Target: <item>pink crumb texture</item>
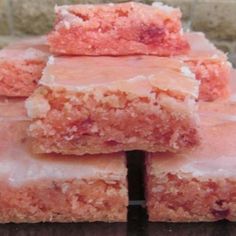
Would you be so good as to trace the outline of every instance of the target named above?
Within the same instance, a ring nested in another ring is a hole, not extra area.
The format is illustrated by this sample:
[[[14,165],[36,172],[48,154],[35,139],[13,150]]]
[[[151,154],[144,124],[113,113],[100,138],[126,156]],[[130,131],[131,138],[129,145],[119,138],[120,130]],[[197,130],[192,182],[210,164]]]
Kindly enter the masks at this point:
[[[32,121],[28,131],[32,141],[33,151],[40,153],[49,153],[53,152],[67,154],[78,154],[76,155],[103,153],[140,149],[152,152],[157,151],[177,151],[195,146],[199,143],[198,128],[198,117],[195,100],[198,96],[199,82],[194,77],[183,62],[174,59],[146,56],[122,57],[104,57],[56,57],[51,59],[44,71],[43,76],[39,83],[41,85],[26,102],[27,112]]]
[[[90,221],[121,222],[126,221],[128,200],[127,185],[126,177],[127,175],[125,153],[118,153],[106,155],[102,154],[94,156],[84,156],[76,159],[72,156],[60,156],[56,154],[44,155],[33,154],[29,147],[26,135],[26,131],[29,121],[22,115],[25,107],[11,101],[0,101],[0,187],[1,191],[0,200],[0,222],[3,223],[13,222],[18,223],[26,222],[30,223],[41,222],[67,222]],[[7,105],[13,107],[19,112],[18,116],[7,112]],[[18,117],[22,117],[21,121]]]
[[[206,101],[213,101],[219,99],[224,99],[228,97],[230,93],[229,84],[230,73],[231,69],[231,65],[228,60],[226,55],[215,47],[205,36],[203,33],[197,32],[191,32],[189,33],[185,33],[184,35],[190,45],[190,51],[184,56],[179,56],[184,60],[195,74],[197,79],[201,82],[199,93],[199,99]]]
[[[200,103],[201,124],[202,138],[201,145],[189,151],[176,154],[166,153],[148,153],[146,159],[146,193],[147,207],[150,221],[190,222],[207,221],[216,221],[224,219],[232,221],[236,221],[236,176],[235,172],[236,164],[236,148],[234,140],[236,139],[236,105],[235,101],[224,101],[212,103]]]
[[[189,49],[189,45],[183,35],[180,21],[181,15],[180,10],[157,3],[155,3],[151,6],[140,3],[128,2],[129,3],[89,5],[91,4],[64,6],[55,7],[56,19],[54,30],[48,35],[48,40],[51,52],[55,54],[64,55],[137,55],[135,54],[167,56],[186,53]]]
[[[0,51],[0,96],[17,97],[28,97],[33,91],[36,88],[38,80],[39,80],[42,74],[43,68],[45,67],[49,54],[49,50],[47,44],[46,37],[38,37],[26,39],[10,45]]]

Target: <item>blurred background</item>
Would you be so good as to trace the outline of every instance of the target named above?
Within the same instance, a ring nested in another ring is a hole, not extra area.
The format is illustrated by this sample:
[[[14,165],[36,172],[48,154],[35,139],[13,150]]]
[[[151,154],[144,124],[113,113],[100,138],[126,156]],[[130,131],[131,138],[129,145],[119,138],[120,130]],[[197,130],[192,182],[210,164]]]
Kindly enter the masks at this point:
[[[179,6],[184,16],[182,17],[184,28],[196,31],[201,31],[205,32],[207,36],[216,46],[229,54],[230,59],[236,67],[236,0],[162,0],[163,3],[174,6]],[[54,20],[54,6],[57,5],[81,3],[121,2],[125,2],[121,0],[39,0],[0,0],[0,48],[4,46],[8,43],[18,39],[20,37],[25,37],[29,35],[37,35],[44,34],[50,31]],[[150,4],[154,1],[146,0],[144,2]]]

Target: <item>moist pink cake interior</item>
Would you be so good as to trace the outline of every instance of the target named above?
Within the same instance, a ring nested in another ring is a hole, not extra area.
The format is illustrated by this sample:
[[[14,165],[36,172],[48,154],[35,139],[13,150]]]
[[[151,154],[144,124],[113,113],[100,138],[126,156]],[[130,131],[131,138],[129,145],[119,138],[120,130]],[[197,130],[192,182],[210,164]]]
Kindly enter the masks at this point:
[[[56,154],[44,155],[33,154],[29,148],[26,136],[26,130],[29,123],[24,117],[24,106],[19,106],[19,103],[1,101],[0,106],[0,185],[1,192],[0,199],[0,223],[15,222],[43,222],[47,221],[54,222],[100,221],[125,221],[127,216],[127,208],[128,201],[126,177],[127,173],[125,157],[124,153],[119,153],[106,155],[86,156],[76,158],[73,156],[60,156]],[[18,111],[18,115],[8,111],[8,107],[15,107],[15,111]]]
[[[136,57],[60,57],[51,58],[39,83],[41,87],[28,99],[26,104],[29,116],[34,119],[28,131],[32,139],[34,151],[41,153],[57,152],[67,154],[106,153],[127,150],[139,149],[153,151],[175,151],[191,147],[198,143],[197,116],[195,100],[198,96],[198,82],[185,65],[180,60],[156,57],[138,56]]]
[[[16,43],[12,44],[5,48],[0,51],[0,96],[19,97],[26,97],[30,95],[36,87],[37,83],[41,76],[43,68],[45,67],[48,56],[49,55],[48,48],[45,37],[36,37],[34,38],[26,39]]]
[[[102,4],[92,5],[86,4],[66,6],[60,6],[55,9],[57,15],[54,29],[49,35],[48,40],[51,52],[56,54],[65,55],[131,55],[139,54],[146,55],[157,55],[166,56],[180,54],[187,52],[189,48],[188,44],[182,33],[180,18],[181,14],[179,10],[171,7],[165,6],[160,3],[156,3],[152,6],[140,3],[131,2],[116,4]]]

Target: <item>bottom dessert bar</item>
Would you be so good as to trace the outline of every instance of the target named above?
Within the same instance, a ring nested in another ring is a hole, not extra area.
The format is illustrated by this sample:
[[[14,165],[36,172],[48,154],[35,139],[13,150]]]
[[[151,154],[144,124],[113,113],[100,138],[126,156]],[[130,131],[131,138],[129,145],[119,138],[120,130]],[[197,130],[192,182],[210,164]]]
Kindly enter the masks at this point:
[[[225,219],[232,221],[236,221],[236,158],[236,147],[235,143],[236,137],[236,112],[232,112],[236,110],[236,103],[230,102],[222,102],[214,106],[205,104],[200,105],[202,137],[202,144],[198,147],[190,151],[178,154],[164,153],[147,154],[146,161],[146,191],[147,207],[150,221],[184,222],[215,221]]]
[[[26,133],[28,122],[24,120],[23,113],[20,106],[16,106],[16,111],[7,115],[1,116],[7,113],[4,111],[9,105],[14,106],[13,102],[0,104],[0,143],[0,223],[14,222],[18,223],[23,222],[33,223],[34,222],[68,222],[91,221],[121,222],[126,221],[127,215],[128,196],[127,189],[127,172],[125,154],[119,153],[106,155],[86,156],[82,156],[78,158],[71,156],[59,156],[54,154],[42,155],[38,155],[32,154],[27,144]],[[18,108],[20,116],[15,116]]]

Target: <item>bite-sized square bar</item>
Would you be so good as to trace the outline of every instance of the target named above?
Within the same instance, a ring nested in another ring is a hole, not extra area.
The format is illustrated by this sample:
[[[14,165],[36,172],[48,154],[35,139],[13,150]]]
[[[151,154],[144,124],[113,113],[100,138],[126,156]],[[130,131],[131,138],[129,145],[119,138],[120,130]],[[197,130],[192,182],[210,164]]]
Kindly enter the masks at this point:
[[[177,154],[163,153],[148,154],[146,158],[146,196],[148,212],[150,221],[194,222],[199,221],[215,221],[225,219],[232,221],[236,221],[236,175],[235,171],[236,167],[236,147],[235,143],[236,135],[236,102],[219,102],[214,107],[210,103],[201,104],[201,119],[202,141],[200,146],[190,151]],[[232,115],[232,106],[234,111]],[[204,116],[203,110],[206,112]]]
[[[166,151],[178,151],[198,144],[197,119],[195,100],[198,96],[198,89],[199,83],[194,76],[182,62],[174,59],[146,56],[137,56],[135,57],[65,57],[51,58],[40,81],[41,85],[28,100],[26,104],[29,116],[34,120],[29,129],[29,134],[31,138],[34,151],[41,153],[48,153],[53,152],[67,154],[75,154],[80,155],[84,154],[107,153],[126,150]]]
[[[48,47],[46,44],[46,37],[36,37],[34,38],[26,39],[16,43],[12,44],[5,48],[0,51],[0,96],[19,97],[28,97],[33,91],[36,87],[38,81],[42,75],[42,71],[46,64],[49,53]]]
[[[229,81],[231,66],[227,59],[227,56],[223,52],[219,50],[207,39],[203,33],[197,32],[192,32],[188,33],[185,33],[185,36],[188,41],[190,45],[191,50],[184,56],[180,56],[188,65],[195,74],[197,79],[201,81],[199,93],[199,99],[207,101],[211,101],[222,98],[225,98],[229,96]]]
[[[50,47],[52,53],[63,55],[133,55],[137,54],[148,55],[159,55],[164,56],[175,55],[185,53],[189,50],[189,46],[183,35],[180,21],[181,15],[180,10],[159,3],[155,3],[151,6],[140,3],[130,2],[117,4],[81,5],[60,6],[55,8],[57,16],[54,29],[49,35],[48,40]]]
[[[5,108],[15,105],[6,103],[0,105],[0,188],[1,192],[0,197],[0,223],[15,222],[43,222],[47,221],[52,222],[102,221],[112,222],[119,221],[126,221],[128,200],[127,185],[126,177],[127,173],[125,155],[124,153],[119,153],[107,155],[85,156],[77,158],[70,156],[60,156],[56,154],[42,155],[33,154],[29,148],[26,136],[26,130],[28,125],[28,121],[23,119],[23,115],[24,111],[17,105],[15,111],[19,111],[18,117],[12,113],[7,115]],[[1,114],[5,114],[4,118]],[[19,116],[22,118],[20,121]]]

